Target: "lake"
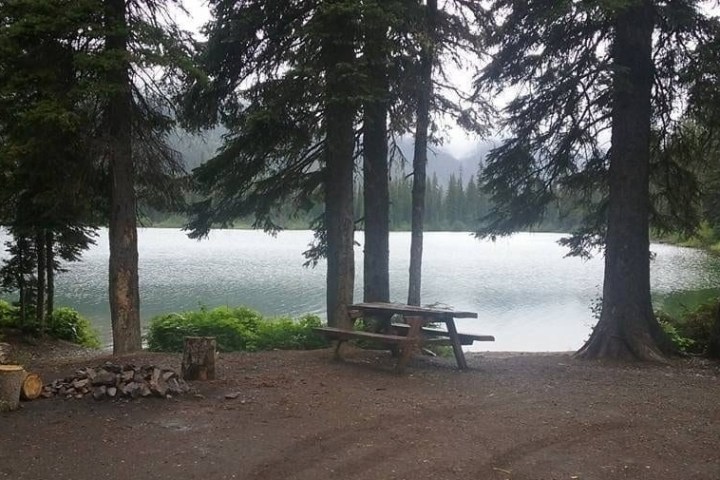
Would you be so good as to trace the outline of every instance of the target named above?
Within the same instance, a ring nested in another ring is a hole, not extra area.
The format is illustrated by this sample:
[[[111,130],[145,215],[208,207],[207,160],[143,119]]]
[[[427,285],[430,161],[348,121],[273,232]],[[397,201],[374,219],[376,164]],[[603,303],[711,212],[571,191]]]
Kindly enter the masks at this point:
[[[562,234],[522,233],[495,241],[477,240],[468,233],[448,232],[427,232],[425,236],[423,275],[423,304],[441,303],[459,309],[479,312],[479,320],[459,320],[459,329],[469,332],[496,335],[496,343],[476,343],[471,349],[505,351],[565,351],[579,349],[595,322],[589,306],[601,293],[603,261],[599,256],[587,261],[576,258],[565,258],[566,250],[556,243]],[[258,231],[240,230],[214,230],[205,241],[190,240],[179,229],[139,229],[141,312],[144,321],[157,314],[222,305],[246,305],[268,315],[325,314],[325,264],[314,269],[303,267],[303,252],[312,238],[311,231],[285,231],[273,237]],[[717,295],[720,286],[720,259],[699,250],[653,244],[652,288],[655,305],[676,312]],[[56,304],[73,307],[92,320],[106,342],[110,341],[110,317],[107,296],[108,230],[102,229],[95,246],[85,253],[81,262],[67,266],[69,270],[58,275]],[[407,296],[410,232],[392,232],[390,239],[391,264],[390,269],[392,301],[404,302]],[[356,250],[356,301],[362,298],[362,249],[360,245]],[[362,232],[355,239],[362,245]]]

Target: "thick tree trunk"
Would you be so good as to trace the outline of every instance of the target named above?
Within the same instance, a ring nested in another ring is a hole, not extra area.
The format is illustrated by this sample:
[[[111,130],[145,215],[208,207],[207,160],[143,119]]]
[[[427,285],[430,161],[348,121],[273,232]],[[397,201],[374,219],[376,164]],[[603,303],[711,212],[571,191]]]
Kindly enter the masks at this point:
[[[36,232],[35,241],[37,266],[36,297],[35,313],[36,322],[40,330],[41,334],[45,334],[46,327],[45,322],[45,304],[46,282],[45,283],[46,268],[45,231],[41,229]]]
[[[54,278],[55,268],[54,245],[54,235],[52,231],[48,230],[45,237],[46,265],[46,317],[51,320],[54,308]]]
[[[328,324],[332,326],[349,326],[347,306],[352,303],[354,290],[354,226],[353,203],[354,125],[356,106],[353,100],[354,90],[352,70],[355,63],[353,25],[351,13],[343,4],[343,0],[328,0],[325,4],[327,29],[324,40],[322,53],[326,72],[325,111],[326,149],[325,182],[325,224],[327,231],[327,306]]]
[[[390,301],[389,284],[389,183],[388,160],[387,117],[389,90],[387,75],[387,28],[381,3],[371,2],[364,20],[366,26],[365,53],[369,89],[371,97],[364,105],[363,138],[364,157],[363,168],[364,236],[365,240],[364,255],[364,302],[386,302]]]
[[[576,354],[582,358],[595,358],[663,360],[663,353],[670,351],[670,346],[653,314],[650,293],[649,209],[649,172],[651,112],[651,91],[653,78],[652,49],[652,34],[654,26],[654,9],[651,1],[644,0],[622,10],[616,19],[613,52],[615,67],[613,86],[612,123],[612,147],[610,155],[610,184],[602,309],[599,321],[587,343]]]
[[[131,142],[132,95],[128,56],[128,30],[125,0],[105,0],[106,25],[108,29],[106,48],[112,63],[108,71],[108,83],[114,88],[109,98],[107,115],[109,142],[108,146],[111,189],[109,232],[110,259],[109,264],[109,289],[114,355],[141,350],[141,337],[139,307],[138,262],[136,214],[136,197],[134,187],[134,169]]]
[[[432,72],[434,59],[434,47],[435,27],[437,11],[437,0],[428,0],[426,8],[426,33],[427,37],[421,59],[421,75],[418,93],[417,120],[414,149],[413,166],[411,237],[408,301],[408,305],[420,305],[421,295],[422,262],[425,207],[426,175],[428,139],[431,100],[433,92]]]

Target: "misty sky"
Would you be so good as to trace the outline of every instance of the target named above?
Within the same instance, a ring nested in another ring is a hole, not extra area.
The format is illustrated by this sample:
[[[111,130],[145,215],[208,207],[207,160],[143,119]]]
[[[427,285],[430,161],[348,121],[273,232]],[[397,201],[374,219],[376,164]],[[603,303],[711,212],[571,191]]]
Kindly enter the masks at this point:
[[[210,20],[210,12],[207,3],[203,0],[184,0],[183,2],[189,14],[190,15],[179,14],[178,21],[183,27],[193,32],[197,32],[197,36],[201,37],[199,32],[202,26]],[[454,156],[458,158],[464,157],[472,153],[481,141],[471,138],[460,128],[449,125],[447,126],[446,141],[442,148],[447,150]],[[467,82],[471,81],[468,76]]]

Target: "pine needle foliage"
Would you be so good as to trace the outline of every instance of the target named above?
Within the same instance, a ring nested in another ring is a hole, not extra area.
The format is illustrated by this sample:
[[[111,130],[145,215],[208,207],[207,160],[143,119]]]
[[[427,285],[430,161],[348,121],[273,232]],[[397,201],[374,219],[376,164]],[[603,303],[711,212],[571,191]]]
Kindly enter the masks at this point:
[[[484,236],[504,235],[538,224],[549,206],[561,196],[575,198],[578,206],[588,212],[583,227],[565,242],[574,254],[584,255],[603,245],[606,225],[612,98],[614,17],[635,0],[605,0],[572,2],[503,0],[491,3],[496,22],[489,44],[496,54],[475,82],[480,91],[496,93],[508,87],[517,93],[505,108],[506,120],[503,125],[507,139],[489,155],[483,179],[495,205],[478,234]],[[683,0],[668,2],[651,2],[654,14],[651,163],[652,221],[657,229],[692,231],[699,223],[694,212],[700,197],[696,178],[690,166],[695,163],[692,146],[687,144],[685,120],[689,115],[718,118],[708,99],[717,99],[717,53],[718,21],[702,12],[697,1]]]

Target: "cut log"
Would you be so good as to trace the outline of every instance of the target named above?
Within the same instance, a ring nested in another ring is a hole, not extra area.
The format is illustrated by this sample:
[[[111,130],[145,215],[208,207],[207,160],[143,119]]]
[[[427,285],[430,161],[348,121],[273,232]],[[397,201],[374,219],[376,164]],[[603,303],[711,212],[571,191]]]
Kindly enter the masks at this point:
[[[184,342],[184,347],[182,364],[181,369],[182,378],[186,380],[215,380],[215,372],[216,337],[185,337]]]
[[[22,366],[16,365],[0,365],[0,411],[11,411],[19,408],[20,396],[21,389],[26,373]]]
[[[39,375],[34,373],[28,373],[23,381],[21,389],[20,398],[25,401],[37,399],[41,395],[42,391],[43,385],[42,381]]]
[[[0,342],[0,364],[4,364],[9,362],[10,361],[11,353],[11,347],[9,344]]]

